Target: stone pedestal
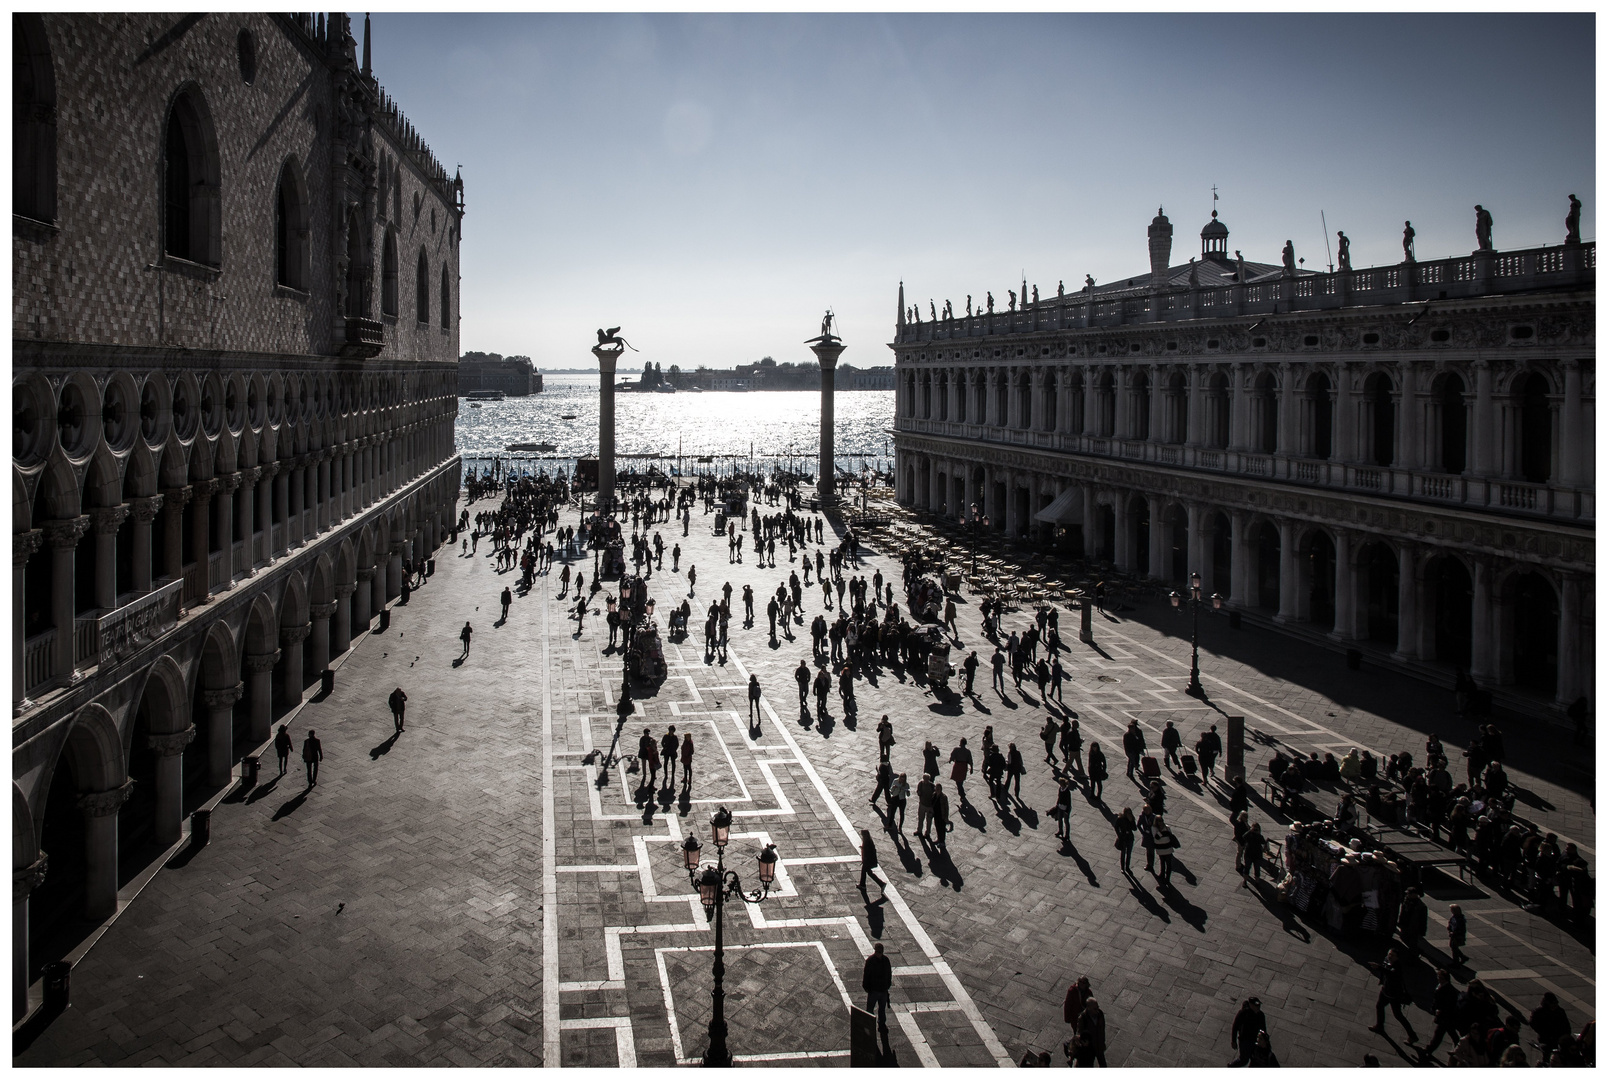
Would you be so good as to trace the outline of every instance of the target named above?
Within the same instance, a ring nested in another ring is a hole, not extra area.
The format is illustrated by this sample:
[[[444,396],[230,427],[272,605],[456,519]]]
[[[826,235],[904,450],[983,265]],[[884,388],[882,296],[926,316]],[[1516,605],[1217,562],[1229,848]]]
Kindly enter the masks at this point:
[[[820,432],[820,455],[817,493],[822,506],[836,503],[835,467],[835,370],[838,359],[845,347],[840,339],[828,333],[807,342],[820,364],[821,380]]]
[[[598,508],[605,511],[612,506],[615,486],[615,397],[614,378],[618,359],[623,351],[623,347],[606,348],[597,345],[592,350],[600,365]]]

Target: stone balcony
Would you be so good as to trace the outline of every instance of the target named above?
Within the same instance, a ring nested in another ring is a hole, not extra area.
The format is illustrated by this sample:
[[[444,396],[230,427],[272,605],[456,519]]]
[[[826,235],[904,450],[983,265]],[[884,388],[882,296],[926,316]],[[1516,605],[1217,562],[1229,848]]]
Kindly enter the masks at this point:
[[[343,343],[340,349],[340,356],[351,358],[367,359],[376,356],[382,351],[384,344],[384,328],[382,323],[376,320],[353,316],[348,316],[341,320],[344,324],[344,331],[338,337]]]

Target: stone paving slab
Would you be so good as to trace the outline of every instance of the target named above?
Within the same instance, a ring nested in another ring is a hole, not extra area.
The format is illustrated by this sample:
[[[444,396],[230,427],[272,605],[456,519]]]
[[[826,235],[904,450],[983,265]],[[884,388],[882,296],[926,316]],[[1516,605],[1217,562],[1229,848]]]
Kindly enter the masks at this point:
[[[747,872],[760,839],[774,839],[784,860],[782,895],[727,917],[729,1014],[735,1054],[832,1054],[778,1059],[775,1064],[845,1065],[842,984],[852,1001],[869,941],[884,940],[898,967],[890,1041],[902,1064],[991,1065],[1042,1048],[1061,1060],[1061,999],[1071,978],[1087,973],[1107,1010],[1111,1065],[1219,1065],[1228,1058],[1228,1022],[1243,995],[1260,995],[1283,1064],[1357,1065],[1366,1051],[1403,1064],[1397,1043],[1368,1032],[1377,984],[1361,962],[1383,951],[1378,942],[1336,939],[1234,874],[1223,791],[1168,782],[1170,819],[1182,842],[1174,890],[1120,875],[1108,818],[1141,795],[1122,775],[1118,739],[1130,715],[1152,736],[1171,718],[1190,742],[1217,711],[1182,694],[1188,671],[1187,622],[1158,605],[1100,622],[1097,651],[1074,643],[1065,698],[1115,766],[1102,803],[1075,798],[1072,841],[1058,842],[1046,813],[1056,790],[1036,735],[1046,713],[1035,689],[985,690],[957,709],[896,670],[875,671],[856,685],[857,718],[833,696],[824,722],[799,714],[791,670],[810,653],[805,623],[820,610],[820,589],[805,591],[804,621],[776,643],[735,619],[724,662],[693,642],[667,648],[672,678],[633,715],[620,751],[633,754],[639,728],[692,730],[699,749],[691,801],[638,797],[633,775],[583,760],[612,737],[620,668],[599,617],[576,639],[555,577],[542,577],[499,627],[495,597],[514,576],[443,550],[436,577],[394,613],[390,630],[363,639],[328,699],[305,707],[292,729],[318,728],[327,755],[319,786],[306,792],[297,772],[218,808],[208,849],[160,875],[74,971],[74,1003],[16,1062],[20,1064],[666,1065],[697,1058],[705,1042],[711,934],[679,865],[678,841],[691,830],[708,842],[709,797],[738,811],[730,863]],[[1454,757],[1464,737],[1445,692],[1388,672],[1347,672],[1341,657],[1270,633],[1202,619],[1202,673],[1214,705],[1297,750],[1356,745],[1421,753],[1424,733],[1436,729]],[[964,735],[978,748],[985,723],[1030,762],[1020,803],[993,804],[976,777],[944,851],[894,838],[866,801],[874,785],[875,719],[885,712],[896,721],[895,767],[917,773],[924,738],[947,751]],[[1595,1011],[1593,939],[1520,910],[1513,898],[1482,885],[1456,893],[1470,917],[1470,967],[1526,1012],[1545,988],[1558,992],[1576,1025]],[[1567,735],[1503,721],[1525,814],[1595,852],[1590,784],[1567,766]],[[705,517],[694,511],[692,536],[656,526],[683,549],[682,574],[654,574],[651,595],[679,603],[689,562],[699,565],[698,607],[727,579],[764,597],[794,566],[728,565]],[[860,896],[850,829],[873,828],[897,905]],[[744,684],[757,673],[768,705],[760,739],[748,738]],[[970,598],[962,598],[959,651],[988,655]],[[409,692],[408,730],[394,740],[384,698],[398,684]],[[1429,970],[1414,970],[1415,1025],[1428,1032]],[[477,628],[471,657],[454,666],[463,619]],[[899,577],[895,563],[873,554],[859,573]],[[614,935],[608,927],[678,927]],[[1446,907],[1431,893],[1434,926]]]

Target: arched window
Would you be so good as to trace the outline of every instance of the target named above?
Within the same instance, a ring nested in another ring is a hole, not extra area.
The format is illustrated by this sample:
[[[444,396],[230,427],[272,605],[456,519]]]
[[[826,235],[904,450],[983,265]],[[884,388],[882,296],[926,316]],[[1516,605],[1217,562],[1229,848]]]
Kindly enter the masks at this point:
[[[49,223],[56,218],[56,96],[51,55],[41,16],[37,14],[13,14],[14,70],[13,213],[20,216]]]
[[[378,191],[376,203],[378,219],[383,221],[386,217],[389,208],[390,190],[390,170],[388,156],[382,154],[378,170]]]
[[[221,264],[220,188],[218,151],[209,113],[199,91],[192,86],[183,91],[175,100],[168,117],[164,145],[164,251],[168,256],[216,267]]]
[[[302,291],[309,290],[309,233],[307,201],[295,161],[287,161],[281,171],[275,195],[274,221],[276,254],[275,281],[281,286]]]
[[[1132,398],[1131,437],[1142,440],[1147,440],[1151,437],[1150,424],[1150,389],[1148,375],[1142,371],[1133,375],[1132,388]]]
[[[428,265],[426,253],[421,248],[418,258],[416,276],[416,316],[418,322],[428,324],[430,320],[429,277]]]
[[[440,301],[441,319],[441,328],[451,330],[450,312],[451,304],[451,295],[449,271],[449,267],[444,264],[441,270]]]
[[[398,315],[398,282],[399,272],[396,233],[394,228],[388,228],[384,236],[382,256],[382,314],[394,318]]]
[[[370,280],[368,276],[369,247],[365,240],[363,219],[354,209],[348,216],[347,231],[346,301],[345,316],[355,318],[367,317],[368,311],[367,294]]]

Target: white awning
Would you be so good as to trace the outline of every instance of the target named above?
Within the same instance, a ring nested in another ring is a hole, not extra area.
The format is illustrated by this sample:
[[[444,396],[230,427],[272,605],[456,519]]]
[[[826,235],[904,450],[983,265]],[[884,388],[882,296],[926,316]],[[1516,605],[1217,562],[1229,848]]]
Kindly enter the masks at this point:
[[[1045,508],[1034,515],[1034,520],[1059,525],[1082,524],[1083,514],[1083,492],[1079,486],[1070,486],[1058,496]]]

